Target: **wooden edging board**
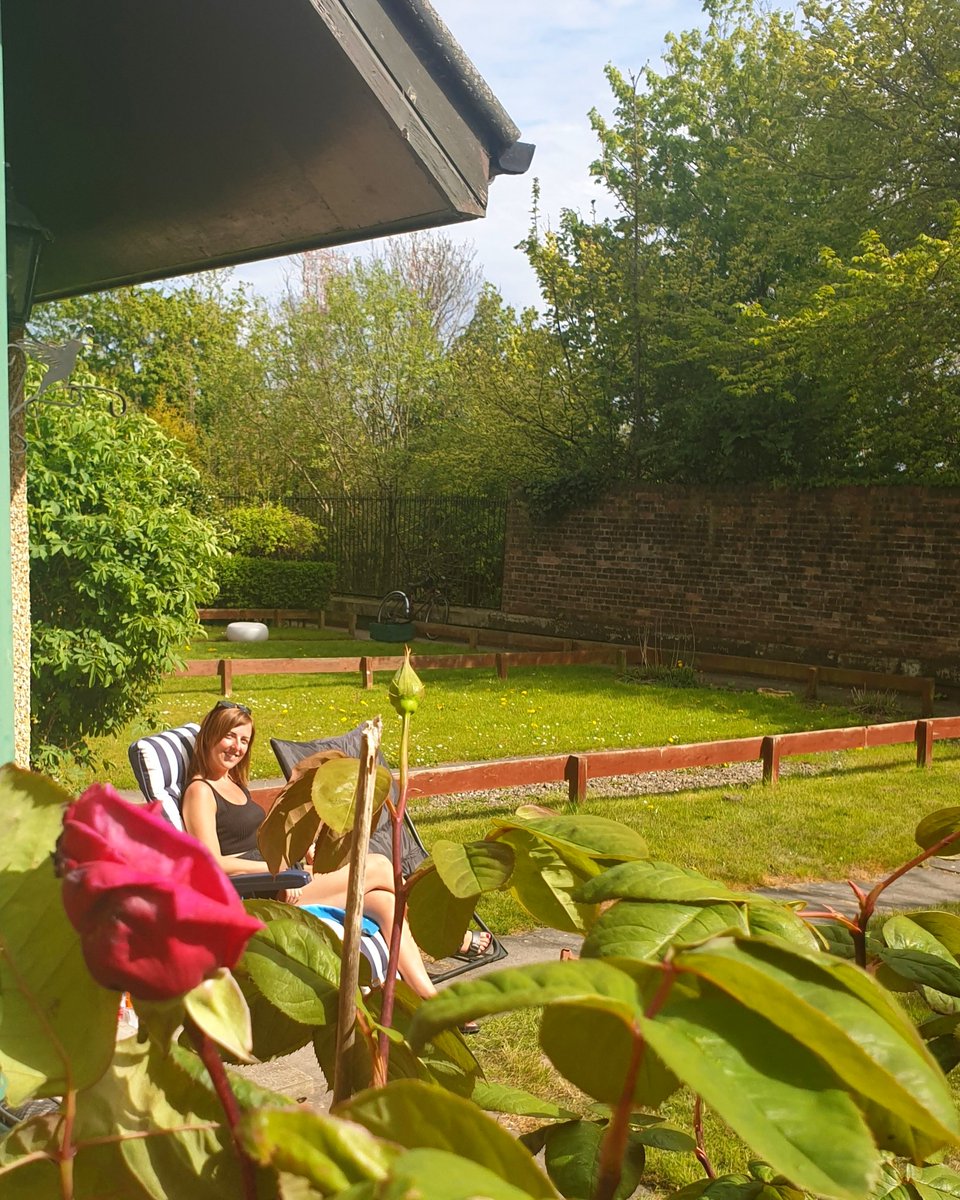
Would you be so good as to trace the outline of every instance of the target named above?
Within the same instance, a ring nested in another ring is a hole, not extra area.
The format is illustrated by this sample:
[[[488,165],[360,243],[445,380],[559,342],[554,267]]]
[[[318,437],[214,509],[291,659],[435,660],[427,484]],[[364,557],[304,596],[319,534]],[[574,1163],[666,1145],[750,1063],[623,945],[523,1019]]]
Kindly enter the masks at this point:
[[[412,769],[409,777],[412,795],[431,796],[492,790],[543,783],[567,783],[570,801],[577,802],[586,797],[589,780],[622,775],[723,765],[732,762],[761,761],[763,782],[776,785],[784,756],[915,743],[917,767],[928,767],[932,762],[934,741],[960,737],[960,717],[944,717],[866,726],[810,731],[699,743],[503,759],[474,763],[461,763]],[[267,808],[280,789],[255,789],[252,796]]]
[[[931,677],[902,676],[757,659],[739,659],[728,656],[697,655],[698,665],[707,670],[721,670],[715,664],[721,659],[728,664],[723,670],[735,673],[748,673],[768,677],[806,680],[808,697],[815,698],[819,682],[847,685],[857,684],[918,695],[921,702],[921,717],[930,717],[933,711],[934,681]],[[332,658],[191,660],[173,675],[177,677],[220,676],[222,696],[229,695],[233,676],[308,673],[360,673],[365,689],[373,688],[375,671],[395,671],[403,662],[402,655]],[[624,667],[639,660],[640,650],[610,646],[593,649],[546,651],[511,651],[462,654],[412,654],[411,661],[416,669],[464,669],[493,668],[501,679],[507,679],[510,667],[581,665],[594,664]]]

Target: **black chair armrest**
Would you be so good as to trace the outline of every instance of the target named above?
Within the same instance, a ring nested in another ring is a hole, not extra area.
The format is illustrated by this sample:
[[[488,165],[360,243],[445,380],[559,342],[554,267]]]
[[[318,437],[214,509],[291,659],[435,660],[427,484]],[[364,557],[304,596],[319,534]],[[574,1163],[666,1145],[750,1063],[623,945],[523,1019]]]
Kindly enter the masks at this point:
[[[308,872],[298,869],[288,869],[275,875],[267,872],[231,876],[230,881],[241,898],[260,897],[266,894],[273,894],[288,889],[302,888],[310,881],[311,876]]]

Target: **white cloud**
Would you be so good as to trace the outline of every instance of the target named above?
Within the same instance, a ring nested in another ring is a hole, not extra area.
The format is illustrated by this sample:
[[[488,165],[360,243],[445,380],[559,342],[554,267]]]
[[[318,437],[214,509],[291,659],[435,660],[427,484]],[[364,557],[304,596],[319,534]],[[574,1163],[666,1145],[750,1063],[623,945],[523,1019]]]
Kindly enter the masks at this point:
[[[527,176],[497,178],[491,187],[486,218],[447,229],[448,235],[474,243],[486,278],[499,287],[507,301],[519,307],[539,303],[536,281],[522,253],[513,248],[529,231],[532,178],[540,179],[542,215],[555,225],[563,207],[586,211],[595,198],[602,213],[609,211],[604,192],[593,183],[587,170],[598,149],[587,115],[592,107],[609,117],[613,104],[602,69],[609,61],[627,73],[659,60],[665,34],[701,25],[704,19],[696,0],[433,0],[434,7],[521,131],[522,140],[536,142],[537,151]],[[237,269],[237,278],[251,281],[257,290],[269,295],[281,291],[284,283],[282,260]]]

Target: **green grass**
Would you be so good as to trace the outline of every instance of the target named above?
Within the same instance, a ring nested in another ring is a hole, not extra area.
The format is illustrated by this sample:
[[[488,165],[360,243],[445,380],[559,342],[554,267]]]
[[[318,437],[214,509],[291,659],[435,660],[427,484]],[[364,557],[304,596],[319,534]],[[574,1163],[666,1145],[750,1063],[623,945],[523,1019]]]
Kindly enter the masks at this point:
[[[850,709],[808,703],[798,698],[706,688],[680,690],[656,684],[637,685],[619,679],[610,667],[515,668],[504,682],[491,669],[423,671],[427,692],[416,718],[414,762],[421,765],[527,755],[709,740],[850,724],[856,721]],[[396,761],[400,728],[385,696],[391,673],[379,672],[372,691],[364,691],[358,675],[236,676],[232,696],[253,709],[259,734],[253,757],[253,778],[275,778],[278,772],[267,742],[270,736],[298,740],[342,733],[374,714],[384,715],[384,746],[388,759]],[[220,684],[213,678],[167,679],[154,716],[130,724],[118,737],[93,742],[116,786],[134,786],[126,761],[126,745],[141,733],[197,719],[217,701]],[[319,639],[309,639],[310,656],[318,656]],[[278,641],[274,648],[298,644]]]
[[[783,778],[775,789],[758,784],[626,797],[603,795],[603,780],[596,781],[580,810],[618,820],[643,834],[653,857],[681,865],[736,886],[770,886],[807,879],[877,879],[917,853],[912,832],[924,814],[955,804],[960,784],[960,745],[940,742],[933,766],[920,772],[912,762],[912,746],[834,756],[824,773],[813,776]],[[495,818],[512,812],[521,801],[517,796],[491,801],[465,795],[454,802],[425,800],[414,806],[416,825],[428,847],[436,839],[468,841],[484,837]],[[481,910],[487,922],[503,933],[533,928],[535,923],[508,894],[497,893],[484,900]],[[559,788],[545,798],[541,793],[535,798],[562,811],[570,811],[565,791]]]
[[[960,753],[939,743],[933,769],[920,773],[912,764],[911,746],[812,758],[826,772],[813,779],[783,778],[778,788],[731,786],[652,796],[604,798],[602,780],[592,784],[583,810],[615,817],[642,832],[656,857],[686,865],[732,883],[750,885],[808,878],[842,878],[852,872],[871,877],[909,856],[913,828],[922,814],[956,802]],[[851,709],[761,692],[630,683],[607,667],[516,668],[504,682],[488,669],[424,671],[426,694],[415,719],[412,760],[416,765],[607,748],[699,741],[855,723]],[[400,724],[385,698],[390,673],[382,672],[372,692],[362,689],[358,675],[255,676],[235,678],[233,696],[253,709],[259,726],[252,767],[254,779],[277,778],[278,769],[269,747],[269,736],[298,740],[342,733],[373,714],[384,715],[386,757],[396,762]],[[217,679],[168,679],[153,717],[133,723],[115,739],[102,739],[95,747],[110,764],[97,774],[121,787],[135,786],[125,755],[128,742],[144,732],[197,719],[219,698]],[[427,844],[440,837],[463,841],[485,836],[492,816],[514,810],[518,797],[469,796],[412,802],[418,826]],[[238,645],[257,656],[318,656],[322,650],[371,651],[373,643],[341,640],[336,631],[284,629],[266,643]],[[507,897],[491,901],[490,920],[505,931],[530,924]],[[218,630],[202,645],[216,658],[228,645]],[[558,788],[548,799],[556,808],[566,806],[565,789]],[[416,649],[435,650],[432,643],[419,643]]]
[[[184,649],[184,656],[191,660],[238,658],[360,657],[364,655],[403,655],[403,646],[398,643],[351,639],[343,629],[283,627],[271,627],[268,642],[229,642],[226,637],[226,623],[212,623],[204,626],[205,637],[196,638]],[[435,642],[421,642],[416,645],[416,652],[424,654],[453,654],[467,652],[464,644]]]

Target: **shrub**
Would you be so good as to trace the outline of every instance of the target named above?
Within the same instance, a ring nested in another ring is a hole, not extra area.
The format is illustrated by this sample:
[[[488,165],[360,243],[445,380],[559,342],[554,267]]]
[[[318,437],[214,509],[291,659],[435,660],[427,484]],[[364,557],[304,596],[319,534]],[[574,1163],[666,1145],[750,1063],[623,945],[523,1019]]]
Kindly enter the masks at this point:
[[[223,518],[236,540],[236,554],[252,558],[278,560],[311,560],[322,550],[322,533],[311,519],[293,512],[279,504],[265,502],[259,505],[245,505],[229,510]]]
[[[638,683],[653,683],[676,688],[690,688],[699,686],[700,682],[695,669],[691,666],[679,663],[675,665],[657,664],[628,668],[623,676],[624,681]]]
[[[332,589],[334,577],[334,564],[326,562],[306,562],[278,561],[235,555],[221,562],[219,570],[220,591],[217,602],[224,607],[251,608],[284,608],[318,610],[325,607]]]
[[[887,722],[900,720],[903,716],[900,695],[890,690],[872,690],[865,686],[851,688],[851,708],[869,722]]]
[[[197,630],[196,607],[215,595],[216,530],[210,520],[196,514],[206,504],[198,474],[177,444],[147,417],[131,414],[118,421],[100,411],[49,406],[32,412],[28,450],[32,631],[32,684],[33,764],[51,773],[61,769],[69,755],[86,760],[85,738],[118,731],[129,719],[147,711],[165,675],[178,664],[178,650]]]

